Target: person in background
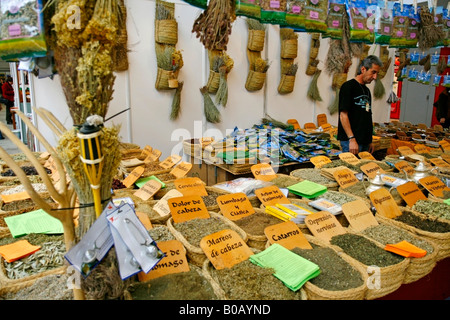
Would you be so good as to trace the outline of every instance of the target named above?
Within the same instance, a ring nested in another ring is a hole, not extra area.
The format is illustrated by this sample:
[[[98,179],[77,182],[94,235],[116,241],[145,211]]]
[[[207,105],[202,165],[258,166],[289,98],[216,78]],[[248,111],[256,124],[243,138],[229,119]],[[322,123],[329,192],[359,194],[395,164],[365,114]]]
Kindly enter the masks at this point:
[[[354,78],[347,81],[341,86],[339,96],[339,107],[338,130],[337,138],[340,142],[342,152],[350,152],[356,155],[362,151],[367,151],[371,153],[374,151],[372,140],[373,131],[372,110],[372,102],[370,90],[366,85],[370,83],[377,78],[378,73],[383,64],[381,60],[375,55],[370,55],[361,61],[357,74]]]
[[[449,128],[450,124],[450,87],[446,88],[444,88],[444,89],[440,94],[436,103],[437,110],[436,111],[436,116],[443,128]]]
[[[13,81],[11,76],[7,76],[5,82],[2,86],[2,92],[3,98],[4,98],[8,101],[6,105],[6,120],[7,124],[12,124],[11,108],[14,107],[14,90],[12,84]]]

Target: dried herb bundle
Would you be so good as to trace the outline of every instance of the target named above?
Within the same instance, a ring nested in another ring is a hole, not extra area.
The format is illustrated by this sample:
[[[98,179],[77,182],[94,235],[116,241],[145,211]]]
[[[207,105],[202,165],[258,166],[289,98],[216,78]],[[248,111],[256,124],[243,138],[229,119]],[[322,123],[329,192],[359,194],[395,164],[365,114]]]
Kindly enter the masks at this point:
[[[247,26],[249,30],[260,30],[265,31],[266,29],[266,25],[255,19],[247,18],[246,20]]]
[[[254,63],[253,62],[250,66],[250,70],[252,70],[256,72],[266,73],[268,70],[270,66],[270,64],[267,59],[259,58],[257,58]]]
[[[236,18],[235,11],[235,2],[231,0],[211,0],[208,4],[207,8],[203,11],[195,21],[193,26],[192,31],[204,46],[207,49],[219,49],[226,50],[228,41],[232,30],[232,24]]]
[[[293,64],[289,66],[286,70],[284,74],[292,76],[295,76],[298,70],[298,65],[297,63],[293,63]]]
[[[261,122],[263,124],[268,125],[272,125],[275,127],[281,128],[285,130],[293,130],[293,126],[280,121],[273,118],[267,115],[267,116],[262,119]]]
[[[313,79],[312,79],[309,87],[307,93],[307,97],[313,101],[322,101],[322,100],[317,83],[319,77],[322,71],[321,70],[317,70],[313,76]]]
[[[438,27],[434,22],[434,18],[435,14],[429,10],[429,8],[425,5],[420,7],[419,13],[421,22],[419,26],[418,44],[420,49],[425,51],[428,50],[437,44],[445,38],[445,34],[442,28]]]
[[[172,103],[171,108],[170,120],[177,120],[180,114],[181,100],[181,93],[184,83],[185,82],[180,81],[179,83],[178,81],[178,86],[176,89],[173,99]]]
[[[207,86],[205,86],[199,89],[203,97],[204,103],[204,113],[207,121],[211,123],[220,123],[221,121],[221,117],[220,112],[215,105],[208,92],[208,90]]]

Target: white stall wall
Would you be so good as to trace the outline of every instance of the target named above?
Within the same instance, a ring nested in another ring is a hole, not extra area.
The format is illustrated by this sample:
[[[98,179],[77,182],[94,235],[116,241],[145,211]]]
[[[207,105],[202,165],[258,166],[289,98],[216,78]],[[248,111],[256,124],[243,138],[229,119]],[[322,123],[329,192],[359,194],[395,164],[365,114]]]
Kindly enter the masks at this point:
[[[324,63],[329,47],[329,39],[322,39],[319,54],[320,63],[319,68],[324,70],[318,80],[322,102],[312,102],[305,96],[312,78],[305,73],[309,58],[310,35],[306,33],[299,33],[299,42],[298,56],[295,60],[299,67],[294,90],[291,94],[283,95],[278,94],[277,89],[280,79],[280,49],[279,26],[268,24],[265,49],[261,54],[271,62],[265,87],[257,92],[249,92],[244,88],[248,70],[246,50],[248,32],[245,17],[238,17],[234,23],[227,50],[227,54],[234,60],[234,67],[228,76],[229,97],[226,107],[218,107],[222,116],[222,122],[218,124],[206,123],[203,111],[203,99],[199,89],[206,84],[209,71],[206,50],[191,31],[194,22],[201,10],[181,1],[174,0],[176,19],[178,23],[178,42],[176,48],[182,52],[184,65],[180,71],[178,80],[184,82],[181,98],[181,114],[178,120],[172,122],[169,118],[174,91],[159,91],[154,88],[157,68],[154,41],[154,19],[155,1],[127,0],[126,4],[128,11],[127,23],[129,54],[129,70],[117,73],[114,94],[106,119],[130,106],[131,110],[123,113],[107,122],[106,125],[121,124],[121,141],[135,143],[143,147],[148,144],[162,152],[161,160],[173,153],[182,155],[182,140],[207,136],[213,136],[219,139],[226,136],[234,127],[247,128],[260,123],[265,114],[283,122],[294,117],[302,125],[308,122],[316,122],[316,116],[321,113],[327,114],[328,123],[337,126],[337,114],[330,115],[327,108],[334,98],[334,93],[331,88],[331,77],[324,69]],[[73,125],[58,76],[42,79],[33,78],[36,97],[36,107],[48,108],[68,129]],[[374,100],[373,117],[374,122],[389,122],[390,105],[385,102],[392,86],[393,63],[383,81],[386,91],[386,96],[378,100]],[[43,121],[38,119],[38,128],[53,146],[57,144],[56,138]],[[349,73],[349,79],[354,75],[359,61],[355,58]],[[379,46],[373,45],[369,53],[379,55]],[[390,50],[394,62],[394,50]],[[369,87],[373,90],[374,82]]]

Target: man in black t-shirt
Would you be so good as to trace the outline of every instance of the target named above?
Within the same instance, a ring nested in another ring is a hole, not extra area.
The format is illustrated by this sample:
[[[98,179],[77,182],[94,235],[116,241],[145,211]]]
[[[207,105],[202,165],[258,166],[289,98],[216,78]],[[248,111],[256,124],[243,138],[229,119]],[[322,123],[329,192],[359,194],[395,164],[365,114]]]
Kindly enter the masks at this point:
[[[383,64],[377,56],[370,55],[360,62],[358,73],[354,78],[347,81],[341,86],[339,94],[339,113],[338,132],[337,139],[340,141],[342,152],[349,152],[356,154],[362,151],[366,151],[373,152],[372,136],[373,132],[372,109],[372,102],[370,90],[366,85],[370,83],[377,78],[378,73]]]

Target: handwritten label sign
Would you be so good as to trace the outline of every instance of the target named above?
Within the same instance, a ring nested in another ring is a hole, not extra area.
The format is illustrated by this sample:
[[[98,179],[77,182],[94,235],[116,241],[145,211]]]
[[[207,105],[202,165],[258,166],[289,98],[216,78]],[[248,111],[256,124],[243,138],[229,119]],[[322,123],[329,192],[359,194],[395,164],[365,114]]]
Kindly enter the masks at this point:
[[[153,148],[151,146],[147,145],[146,145],[142,151],[140,157],[142,159],[144,159],[148,157],[151,153]]]
[[[174,168],[169,172],[178,178],[180,178],[185,177],[192,168],[192,163],[185,162],[181,162]]]
[[[140,177],[143,173],[145,170],[146,169],[142,166],[138,166],[140,167],[137,167],[124,179],[122,183],[128,188],[134,184]]]
[[[402,215],[402,213],[392,196],[386,188],[380,188],[370,193],[369,197],[370,197],[372,203],[376,209],[377,213],[388,218],[394,218]]]
[[[429,191],[433,195],[439,198],[443,198],[443,191],[446,190],[450,190],[440,179],[435,176],[428,176],[419,180],[419,183]]]
[[[232,193],[234,194],[229,194],[218,196],[216,200],[219,206],[220,210],[225,217],[233,221],[235,221],[255,213],[254,209],[246,194],[244,193]]]
[[[225,229],[209,235],[202,238],[200,242],[200,246],[214,267],[218,270],[226,268],[230,268],[236,264],[246,260],[254,253],[252,251],[236,231],[229,229]]]
[[[355,184],[359,181],[351,170],[347,168],[343,169],[341,169],[333,172],[333,176],[340,186],[344,189],[351,186]]]
[[[264,229],[265,234],[271,244],[277,243],[290,250],[296,247],[303,249],[312,249],[311,245],[306,238],[299,228],[297,224],[292,221],[287,221],[281,223],[269,226]]]
[[[445,168],[450,168],[450,165],[442,159],[440,158],[432,158],[434,159],[430,159],[430,162],[434,165],[438,167]]]
[[[320,211],[309,215],[305,219],[305,223],[313,235],[328,242],[330,241],[332,237],[338,235],[347,233],[334,215],[326,211]]]
[[[408,175],[412,175],[415,173],[415,169],[407,162],[404,160],[403,160],[396,163],[395,162],[395,167],[401,172],[405,172],[405,170]]]
[[[158,248],[164,253],[164,257],[146,274],[143,272],[139,272],[138,277],[139,281],[144,282],[170,274],[186,272],[190,271],[189,265],[186,256],[186,251],[183,245],[180,241],[176,240],[170,240],[158,242]]]
[[[151,198],[154,194],[160,190],[162,186],[161,183],[155,180],[149,180],[148,182],[143,185],[139,190],[134,193],[134,196],[138,197],[141,199],[145,201]]]
[[[371,179],[372,179],[378,174],[382,174],[386,172],[376,163],[374,162],[370,162],[360,167],[361,170]]]
[[[397,147],[399,148],[397,149],[399,153],[403,156],[409,156],[415,154],[413,150],[410,148],[406,146],[399,146],[401,147]]]
[[[411,207],[419,200],[426,200],[427,198],[420,189],[419,189],[417,184],[411,181],[401,185],[396,188],[398,192],[402,198],[407,204],[410,208]]]
[[[158,161],[160,156],[161,156],[162,152],[159,150],[153,148],[146,158],[145,157],[144,162],[153,162]]]
[[[378,223],[366,202],[363,200],[354,200],[356,201],[349,202],[342,205],[342,209],[345,216],[351,225],[356,231],[360,231],[364,230],[369,227],[378,225]]]
[[[159,165],[165,169],[169,169],[171,168],[181,160],[181,157],[178,155],[172,155],[166,158],[166,159],[159,163]]]
[[[270,164],[266,163],[261,163],[251,166],[251,170],[255,178],[256,179],[264,181],[270,181],[276,178],[277,177],[275,172]]]
[[[425,145],[421,144],[416,144],[414,147],[414,149],[417,153],[422,154],[429,153],[429,151],[427,147]]]
[[[1,198],[4,203],[9,203],[15,201],[25,200],[30,198],[29,194],[25,191],[21,192],[19,192],[11,194],[5,194],[1,195]]]
[[[446,154],[443,154],[439,156],[445,161],[450,164],[450,155]]]
[[[345,153],[341,153],[338,155],[341,160],[352,165],[356,165],[360,163],[360,161],[353,153],[347,152],[343,152]]]
[[[325,123],[321,125],[323,131],[326,132],[330,131],[332,128],[331,124],[327,123]]]
[[[441,147],[444,150],[442,151],[449,150],[450,150],[450,143],[448,141],[444,140],[441,140],[438,142]]]
[[[311,164],[312,162],[315,167],[316,168],[320,168],[324,165],[332,162],[331,159],[325,156],[315,156],[310,158]]]
[[[188,196],[172,198],[168,199],[168,202],[172,217],[175,223],[179,223],[191,220],[196,218],[201,219],[206,219],[210,217],[210,215],[202,198],[194,195],[195,196]]]
[[[329,123],[327,122],[327,118],[326,114],[321,114],[317,115],[317,124],[319,127],[323,125],[324,124]]]
[[[288,199],[279,188],[278,186],[274,185],[272,186],[266,187],[258,189],[255,190],[255,193],[258,198],[262,203],[265,206],[269,206],[274,205],[277,203],[282,203],[280,204],[287,203],[287,204],[291,202]]]
[[[206,196],[208,195],[207,191],[203,182],[200,178],[196,177],[186,177],[188,178],[184,178],[176,179],[174,182],[175,188],[186,196],[193,195]]]
[[[183,194],[177,190],[173,189],[169,191],[153,206],[153,208],[162,218],[171,214],[167,199],[178,197],[183,197]]]
[[[370,153],[366,151],[361,151],[363,152],[359,152],[358,155],[361,159],[372,160],[376,160],[371,153]]]
[[[136,212],[136,214],[139,219],[142,223],[146,229],[147,230],[149,230],[153,228],[151,221],[149,217],[146,213],[142,212]]]

